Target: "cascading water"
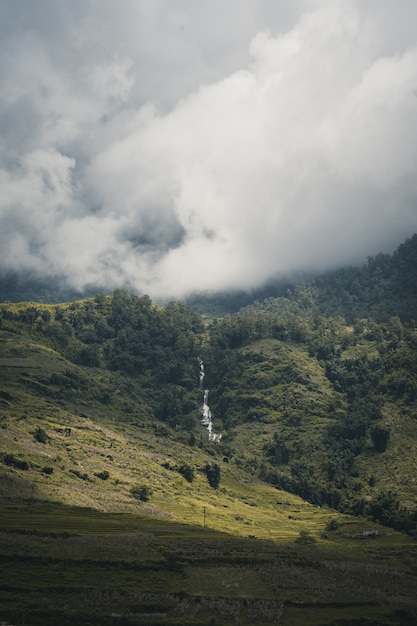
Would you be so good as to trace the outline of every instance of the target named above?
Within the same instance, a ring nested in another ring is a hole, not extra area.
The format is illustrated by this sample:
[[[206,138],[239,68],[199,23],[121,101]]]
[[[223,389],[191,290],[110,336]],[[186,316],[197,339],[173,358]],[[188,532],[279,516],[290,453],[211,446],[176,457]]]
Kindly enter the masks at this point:
[[[202,360],[200,359],[199,358],[200,366],[200,371],[199,386],[199,390],[203,392],[204,380],[205,375],[204,370],[204,365]]]
[[[222,437],[221,433],[213,433],[213,425],[211,413],[210,409],[208,405],[208,400],[209,390],[204,388],[204,377],[205,377],[203,360],[199,359],[200,367],[199,389],[203,394],[203,402],[201,410],[201,424],[207,428],[208,432],[209,440],[215,442],[220,442]]]
[[[210,420],[211,416],[210,410],[208,404],[208,394],[209,390],[207,388],[204,392],[204,396],[202,410],[202,422],[206,424]]]

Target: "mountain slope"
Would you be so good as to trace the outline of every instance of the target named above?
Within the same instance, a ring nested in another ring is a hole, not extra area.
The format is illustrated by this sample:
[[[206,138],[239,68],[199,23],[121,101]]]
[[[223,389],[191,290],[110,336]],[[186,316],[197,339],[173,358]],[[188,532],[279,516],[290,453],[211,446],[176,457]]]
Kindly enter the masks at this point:
[[[308,299],[320,314],[328,316],[342,315],[351,322],[359,318],[372,318],[378,322],[388,321],[389,317],[398,316],[404,323],[417,318],[417,233],[398,247],[392,255],[380,253],[374,257],[369,257],[366,265],[358,268],[350,267],[331,272],[295,289],[294,296],[297,301]]]
[[[97,368],[87,368],[75,365],[56,352],[39,343],[3,330],[1,334],[0,434],[2,469],[0,484],[2,496],[7,498],[62,502],[66,504],[91,507],[105,511],[130,511],[202,525],[205,520],[209,527],[244,535],[256,534],[261,537],[296,538],[301,529],[306,528],[320,535],[333,513],[325,510],[319,513],[314,507],[289,494],[281,495],[273,488],[248,475],[242,468],[224,461],[221,447],[210,444],[204,428],[195,429],[197,444],[190,445],[188,432],[170,428],[152,420],[146,412],[146,405],[136,404],[137,411],[126,413],[125,401],[116,394],[116,400],[104,404],[100,399],[103,387],[121,383],[122,378]],[[206,464],[215,462],[221,467],[221,482],[218,490],[210,488],[205,472]],[[133,489],[144,485],[149,491],[149,501],[137,500]],[[191,483],[184,477],[182,468],[188,466],[194,470],[195,476]],[[288,521],[288,515],[294,510],[298,511],[299,522],[295,524]],[[196,391],[196,415],[198,398]]]
[[[156,307],[146,296],[139,298],[123,291],[59,305],[21,303],[0,305],[0,560],[5,583],[0,588],[0,619],[10,623],[63,624],[214,623],[268,624],[367,623],[390,624],[413,623],[415,611],[415,543],[417,507],[415,492],[417,424],[417,327],[411,314],[412,292],[406,288],[392,294],[385,311],[381,302],[366,315],[362,314],[376,288],[364,280],[352,315],[328,284],[325,289],[305,284],[287,298],[273,298],[209,322],[179,302]],[[220,444],[211,442],[201,420],[203,390],[207,389],[214,431],[223,434]]]
[[[200,478],[207,485],[206,466],[216,464],[235,481],[241,471],[249,481],[263,481],[319,505],[328,505],[345,513],[365,515],[403,531],[414,532],[416,524],[414,487],[417,387],[417,335],[414,326],[394,318],[383,324],[370,319],[349,324],[343,317],[320,317],[296,303],[280,299],[250,308],[205,326],[198,314],[178,303],[170,303],[163,309],[142,298],[118,291],[112,298],[104,296],[65,305],[18,304],[1,306],[3,386],[0,398],[6,418],[9,409],[15,412],[2,430],[5,436],[10,430],[9,449],[3,449],[4,463],[16,470],[13,423],[28,421],[32,430],[31,448],[48,450],[51,441],[72,460],[71,484],[84,494],[114,484],[113,499],[124,505],[131,503],[132,493],[119,487],[124,483],[133,488],[134,465],[129,468],[129,460],[138,456],[129,446],[138,440],[145,470],[139,475],[155,492],[151,504],[159,506],[158,499],[170,499],[159,485],[169,484],[174,508],[179,496],[173,485],[189,490],[190,501],[201,519],[201,501],[194,492]],[[97,444],[78,458],[79,441],[74,445],[64,435],[66,428],[82,428],[82,420],[88,418],[99,429],[111,423],[130,431],[114,446],[130,451],[107,469],[113,456],[111,436],[90,436]],[[199,354],[204,360],[215,427],[224,436],[221,445],[212,445],[200,423],[197,405],[203,400],[198,390]],[[39,411],[44,420],[50,406],[52,414],[45,423],[31,423]],[[198,480],[193,486],[187,483],[188,465]],[[42,479],[51,482],[46,457]],[[128,475],[119,472],[115,467],[124,467]],[[106,473],[113,474],[113,482],[107,480]]]

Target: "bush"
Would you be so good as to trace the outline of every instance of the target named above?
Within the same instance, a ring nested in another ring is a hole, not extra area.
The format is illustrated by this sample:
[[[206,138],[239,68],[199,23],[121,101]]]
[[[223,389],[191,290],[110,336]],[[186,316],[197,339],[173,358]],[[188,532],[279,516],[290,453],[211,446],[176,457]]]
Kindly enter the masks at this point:
[[[4,457],[4,463],[9,466],[12,467],[23,470],[27,470],[29,469],[29,465],[26,461],[22,461],[18,459],[15,458],[13,454],[6,454]]]
[[[311,535],[309,531],[301,530],[303,531],[300,531],[299,535],[295,541],[295,543],[306,545],[312,545],[316,543],[316,539]]]
[[[148,486],[144,485],[134,485],[130,490],[131,495],[136,499],[146,502],[148,501],[151,495],[152,491]]]
[[[45,444],[47,441],[48,437],[45,431],[40,427],[38,427],[35,432],[34,435],[35,440],[41,443]]]
[[[81,473],[79,470],[71,469],[68,471],[73,474],[79,478],[83,480],[90,481],[90,480],[89,476],[85,473]]]
[[[49,475],[53,473],[53,471],[54,471],[52,467],[46,466],[42,469],[42,472]]]
[[[178,466],[178,471],[189,483],[193,482],[195,475],[194,470],[191,466],[187,464],[184,464],[179,467]]]
[[[384,452],[386,449],[388,444],[390,433],[390,429],[379,426],[374,426],[371,430],[371,436],[374,447],[377,452]]]
[[[110,475],[108,471],[106,469],[105,471],[97,473],[95,473],[95,476],[103,480],[107,480],[108,479]]]
[[[334,531],[338,529],[339,527],[338,522],[333,518],[332,518],[327,522],[326,527],[326,531]]]

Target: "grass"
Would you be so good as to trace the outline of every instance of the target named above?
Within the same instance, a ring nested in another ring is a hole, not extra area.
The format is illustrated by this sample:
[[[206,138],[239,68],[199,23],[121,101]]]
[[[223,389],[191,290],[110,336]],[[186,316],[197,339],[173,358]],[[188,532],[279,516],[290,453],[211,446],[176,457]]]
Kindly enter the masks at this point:
[[[338,536],[339,547],[327,545],[310,547],[290,543],[238,537],[212,530],[139,515],[106,513],[74,507],[55,506],[50,503],[2,506],[0,517],[0,619],[13,623],[38,624],[228,624],[320,624],[356,618],[361,622],[383,624],[414,623],[395,621],[400,614],[411,620],[417,606],[415,598],[416,570],[413,563],[416,553],[416,545],[368,542],[359,551],[350,549],[342,534]]]

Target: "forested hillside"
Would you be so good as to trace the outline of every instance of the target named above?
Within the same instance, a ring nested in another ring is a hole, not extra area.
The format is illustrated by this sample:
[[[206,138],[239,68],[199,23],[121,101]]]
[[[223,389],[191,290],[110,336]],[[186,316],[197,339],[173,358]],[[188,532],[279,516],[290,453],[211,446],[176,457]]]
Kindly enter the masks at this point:
[[[399,246],[397,250],[391,255],[381,253],[374,257],[369,257],[367,265],[361,268],[346,268],[319,278],[312,282],[312,286],[316,293],[314,300],[315,304],[321,313],[327,315],[343,315],[350,321],[358,318],[371,317],[377,321],[386,321],[393,316],[397,316],[403,321],[417,320],[417,234]]]
[[[363,270],[348,269],[297,288],[286,297],[272,298],[251,305],[234,314],[206,321],[193,309],[176,301],[160,308],[146,296],[140,297],[119,289],[111,296],[100,294],[90,299],[58,305],[28,303],[0,305],[3,367],[9,368],[2,382],[1,401],[5,419],[15,406],[19,388],[59,406],[79,411],[80,402],[94,419],[102,413],[113,415],[114,419],[152,429],[155,436],[201,446],[229,467],[299,496],[316,505],[328,505],[343,512],[363,516],[413,534],[416,528],[415,455],[417,440],[417,328],[414,316],[417,236],[401,246],[393,256],[372,258]],[[29,345],[51,351],[70,365],[47,368],[34,375],[23,370],[13,379],[13,354],[30,354]],[[204,361],[213,417],[222,435],[221,444],[210,444],[200,422],[199,357]]]
[[[284,307],[297,314],[301,314],[307,310],[312,313],[332,316],[343,315],[349,322],[359,318],[371,317],[377,321],[386,321],[393,316],[398,316],[403,321],[416,320],[417,312],[417,234],[399,246],[393,254],[380,254],[368,258],[366,265],[347,267],[305,280],[302,276],[293,276],[291,280],[273,281],[250,293],[218,294],[209,296],[195,295],[187,300],[188,304],[198,309],[201,313],[211,316],[219,316],[229,313],[235,313],[244,307],[252,305],[259,309],[280,310]]]
[[[268,311],[246,311],[237,317],[221,320],[213,327],[208,361],[214,374],[213,385],[218,392],[212,409],[224,419],[233,455],[245,449],[239,461],[268,481],[317,504],[326,504],[354,514],[368,514],[397,528],[414,529],[416,518],[402,510],[402,504],[415,508],[414,482],[417,423],[417,332],[414,324],[402,324],[398,316],[380,324],[370,319],[362,319],[350,324],[342,317],[326,317],[285,311],[272,313]]]
[[[214,385],[219,391],[213,409],[221,415],[227,426],[231,442],[238,442],[237,449],[244,443],[247,453],[239,460],[268,481],[318,504],[327,504],[353,514],[366,515],[395,527],[410,530],[416,527],[414,475],[417,428],[417,236],[399,246],[395,254],[370,258],[366,268],[341,270],[319,280],[302,284],[286,297],[270,298],[261,303],[257,302],[233,316],[226,316],[212,324],[209,362],[214,373]]]
[[[113,376],[114,384],[106,382],[101,389],[86,389],[85,393],[92,393],[105,404],[111,401],[112,394],[123,394],[126,414],[133,413],[136,401],[145,406],[148,416],[162,419],[173,425],[191,415],[197,420],[195,413],[196,399],[195,389],[198,378],[198,365],[197,360],[203,327],[202,319],[198,314],[179,303],[172,303],[163,308],[155,306],[147,296],[137,297],[119,289],[110,297],[99,295],[92,299],[61,305],[3,305],[1,311],[1,328],[12,333],[24,333],[34,340],[41,341],[75,364],[121,374]],[[74,380],[69,372],[62,375],[53,375],[47,382],[55,385],[58,395],[64,390],[83,388],[83,381]]]

